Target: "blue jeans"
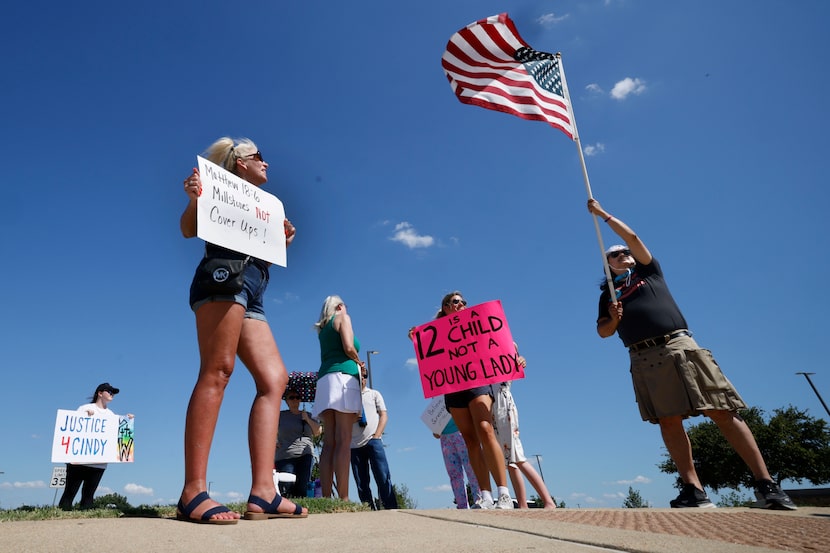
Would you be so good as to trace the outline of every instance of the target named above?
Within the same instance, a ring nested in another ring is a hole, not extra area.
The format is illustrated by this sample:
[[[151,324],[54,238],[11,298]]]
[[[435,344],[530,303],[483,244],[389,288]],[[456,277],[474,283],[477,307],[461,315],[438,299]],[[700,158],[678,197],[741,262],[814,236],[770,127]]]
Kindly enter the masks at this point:
[[[398,509],[397,500],[393,490],[390,473],[382,439],[371,439],[365,446],[351,449],[351,464],[359,498],[363,502],[368,503],[375,511],[377,507],[375,504],[370,486],[369,472],[370,466],[377,485],[381,503],[385,509]]]
[[[306,497],[307,493],[307,486],[310,479],[313,457],[310,453],[296,458],[290,458],[278,460],[275,463],[278,472],[284,472],[294,474],[297,480],[293,483],[280,483],[281,490],[279,490],[282,495],[295,498]]]

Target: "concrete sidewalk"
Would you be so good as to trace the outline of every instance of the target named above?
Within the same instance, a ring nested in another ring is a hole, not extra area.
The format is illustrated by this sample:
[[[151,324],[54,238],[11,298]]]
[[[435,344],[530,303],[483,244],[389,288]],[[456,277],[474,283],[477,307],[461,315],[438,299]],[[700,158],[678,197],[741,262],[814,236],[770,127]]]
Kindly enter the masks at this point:
[[[446,551],[454,553],[475,552],[516,552],[589,553],[598,551],[716,553],[769,553],[777,550],[810,553],[830,550],[830,508],[804,508],[793,513],[744,509],[684,510],[656,509],[578,509],[503,511],[412,510],[310,515],[307,519],[258,521],[242,521],[232,526],[197,525],[166,519],[140,518],[102,519],[64,519],[49,521],[0,523],[0,551],[7,553],[83,553],[104,548],[121,553],[225,552],[240,553],[341,553]]]

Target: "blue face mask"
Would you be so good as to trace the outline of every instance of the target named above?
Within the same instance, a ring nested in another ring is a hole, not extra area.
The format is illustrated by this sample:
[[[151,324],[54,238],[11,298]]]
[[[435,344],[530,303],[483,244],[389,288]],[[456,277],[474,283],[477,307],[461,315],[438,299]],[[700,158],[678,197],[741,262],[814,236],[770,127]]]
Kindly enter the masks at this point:
[[[615,275],[614,282],[616,283],[622,281],[623,279],[630,280],[630,278],[633,272],[631,268],[627,268],[625,273],[622,273],[616,276]],[[629,280],[626,284],[627,285],[631,284]]]
[[[618,275],[614,277],[614,283],[617,284],[621,283],[624,279],[624,282],[623,286],[630,286],[631,282],[631,278],[633,274],[633,270],[629,267],[625,272]],[[622,296],[622,289],[615,289],[615,294],[617,300]]]

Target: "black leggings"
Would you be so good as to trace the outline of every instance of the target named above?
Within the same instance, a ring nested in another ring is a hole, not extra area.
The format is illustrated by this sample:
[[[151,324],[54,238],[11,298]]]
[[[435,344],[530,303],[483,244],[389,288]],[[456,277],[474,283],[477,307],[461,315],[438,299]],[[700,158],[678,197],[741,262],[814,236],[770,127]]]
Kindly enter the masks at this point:
[[[67,464],[66,485],[59,503],[60,508],[66,510],[72,509],[74,499],[80,487],[83,483],[80,505],[80,509],[91,509],[93,506],[93,498],[102,477],[104,473],[105,469],[83,465]]]

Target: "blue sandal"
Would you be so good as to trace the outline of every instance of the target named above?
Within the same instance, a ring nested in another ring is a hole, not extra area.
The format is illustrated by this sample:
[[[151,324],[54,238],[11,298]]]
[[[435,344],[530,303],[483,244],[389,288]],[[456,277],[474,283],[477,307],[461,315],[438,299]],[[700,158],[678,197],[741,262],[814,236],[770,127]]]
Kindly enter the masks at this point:
[[[181,497],[177,505],[176,520],[202,524],[213,524],[222,525],[237,524],[238,519],[211,519],[213,515],[232,511],[223,505],[218,505],[205,511],[199,518],[192,518],[191,515],[195,509],[205,501],[210,499],[208,492],[201,492],[189,502],[187,506],[183,506]]]
[[[262,508],[264,512],[245,511],[243,517],[247,520],[264,520],[276,518],[308,518],[308,512],[303,512],[303,508],[299,504],[295,504],[295,508],[293,513],[278,512],[278,507],[283,499],[281,495],[277,493],[273,501],[270,503],[259,497],[251,494],[248,499],[248,503],[254,504]]]

